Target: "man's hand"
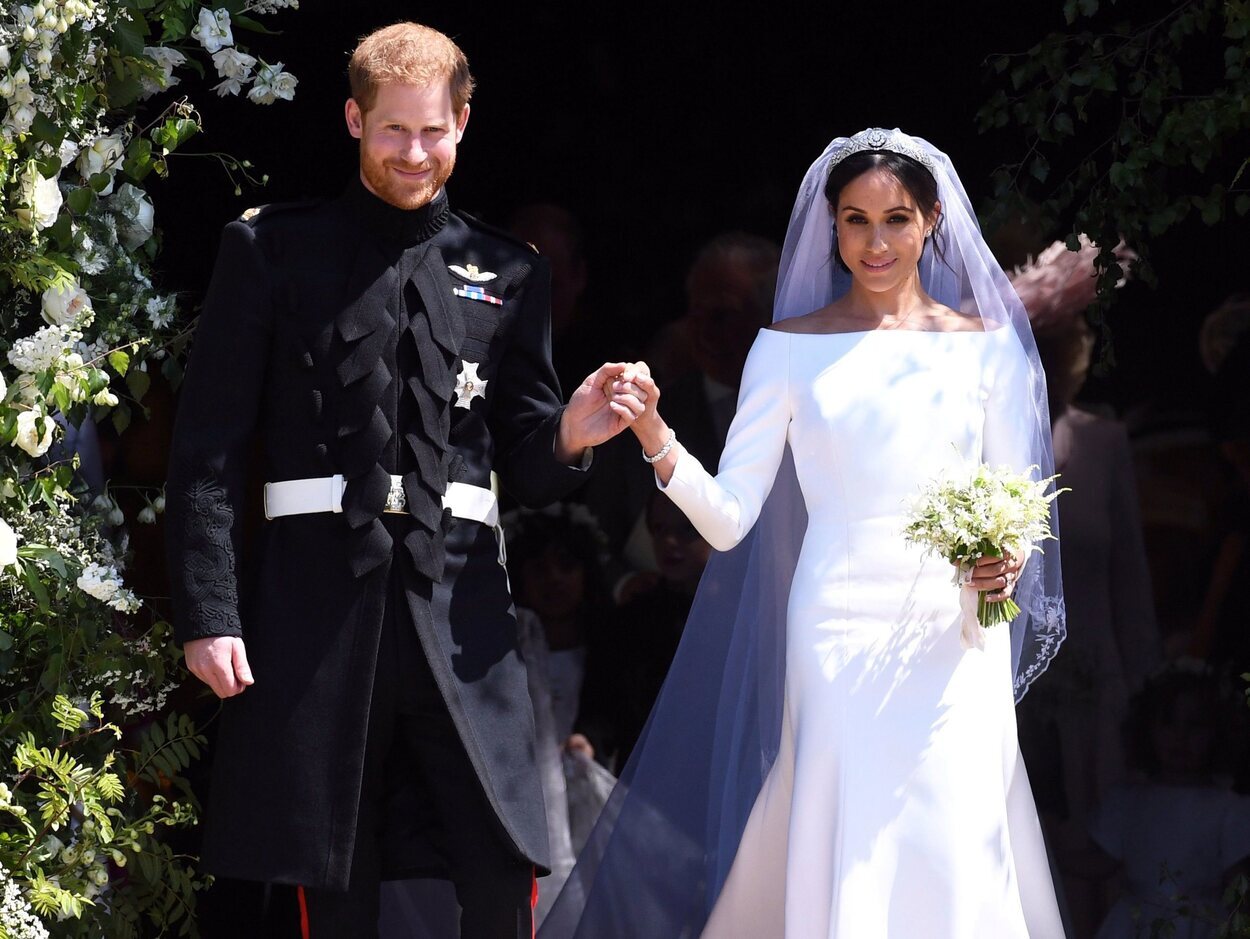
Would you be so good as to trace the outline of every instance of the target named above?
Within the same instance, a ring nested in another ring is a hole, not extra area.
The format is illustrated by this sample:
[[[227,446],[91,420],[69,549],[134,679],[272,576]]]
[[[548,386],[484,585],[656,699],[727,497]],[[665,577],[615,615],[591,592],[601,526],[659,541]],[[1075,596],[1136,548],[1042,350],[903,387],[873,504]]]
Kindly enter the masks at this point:
[[[564,748],[569,753],[583,757],[588,761],[593,760],[595,752],[593,746],[588,739],[582,734],[578,733],[574,733],[565,741]]]
[[[989,556],[979,558],[972,570],[972,575],[969,585],[977,591],[987,592],[986,601],[991,602],[1000,602],[1010,597],[1014,591],[1024,560],[1009,553],[1005,558]]]
[[[255,682],[247,660],[243,639],[236,637],[209,637],[189,641],[184,644],[184,657],[188,668],[194,675],[207,684],[219,698],[227,698],[239,694]]]
[[[613,394],[613,383],[631,367],[628,363],[606,363],[585,379],[574,392],[562,415],[557,441],[557,458],[569,465],[577,464],[586,448],[598,445],[612,438],[630,425],[637,415],[643,412],[645,405],[645,395],[639,390],[631,388],[633,394]]]

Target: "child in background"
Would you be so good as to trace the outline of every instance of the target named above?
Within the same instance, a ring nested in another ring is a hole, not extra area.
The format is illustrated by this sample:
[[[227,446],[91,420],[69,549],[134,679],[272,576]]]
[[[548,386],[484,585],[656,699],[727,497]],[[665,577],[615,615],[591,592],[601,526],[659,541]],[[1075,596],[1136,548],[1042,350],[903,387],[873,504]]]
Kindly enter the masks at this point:
[[[1195,661],[1180,661],[1153,677],[1136,697],[1125,729],[1129,759],[1142,776],[1142,782],[1114,787],[1095,810],[1091,820],[1091,834],[1098,846],[1119,864],[1123,882],[1122,893],[1097,933],[1097,939],[1133,939],[1164,934],[1179,939],[1213,938],[1229,914],[1223,902],[1224,891],[1250,855],[1250,799],[1216,783],[1233,746],[1229,733],[1228,704],[1210,667]],[[1171,923],[1174,931],[1153,932],[1159,922]]]

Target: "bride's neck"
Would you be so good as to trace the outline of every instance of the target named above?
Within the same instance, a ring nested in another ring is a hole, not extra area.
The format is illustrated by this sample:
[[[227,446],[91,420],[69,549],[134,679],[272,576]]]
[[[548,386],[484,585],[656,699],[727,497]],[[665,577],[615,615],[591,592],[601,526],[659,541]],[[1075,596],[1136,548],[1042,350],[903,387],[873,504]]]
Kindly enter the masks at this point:
[[[929,298],[920,283],[918,275],[914,274],[888,291],[871,291],[854,280],[846,298],[847,307],[856,314],[865,318],[880,321],[901,320],[928,302]]]

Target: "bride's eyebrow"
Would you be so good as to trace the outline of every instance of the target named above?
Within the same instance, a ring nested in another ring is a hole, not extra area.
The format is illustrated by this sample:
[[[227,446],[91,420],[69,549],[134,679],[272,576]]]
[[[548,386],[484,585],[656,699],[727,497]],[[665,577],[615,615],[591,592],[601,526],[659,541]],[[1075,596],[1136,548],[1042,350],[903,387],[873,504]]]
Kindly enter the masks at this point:
[[[901,212],[911,213],[915,210],[905,206],[897,206],[892,208],[885,210],[886,214]],[[840,211],[845,212],[851,211],[863,214],[868,214],[867,210],[861,209],[857,207],[848,205],[843,207]]]

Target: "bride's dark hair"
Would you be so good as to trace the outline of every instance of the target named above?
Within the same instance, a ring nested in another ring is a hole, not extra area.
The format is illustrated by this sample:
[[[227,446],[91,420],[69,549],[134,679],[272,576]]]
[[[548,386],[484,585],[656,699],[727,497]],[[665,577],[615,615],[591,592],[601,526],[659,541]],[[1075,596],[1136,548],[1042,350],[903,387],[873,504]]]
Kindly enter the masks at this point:
[[[868,171],[880,168],[889,173],[903,185],[927,219],[933,219],[938,203],[938,187],[936,179],[920,162],[897,152],[886,150],[870,150],[851,154],[833,166],[826,181],[824,193],[831,207],[836,210],[841,191],[853,180]],[[942,217],[940,212],[934,222],[931,236],[934,253],[939,260],[946,264],[942,242]],[[849,269],[841,257],[835,238],[833,252],[835,262],[843,270],[849,273]]]

